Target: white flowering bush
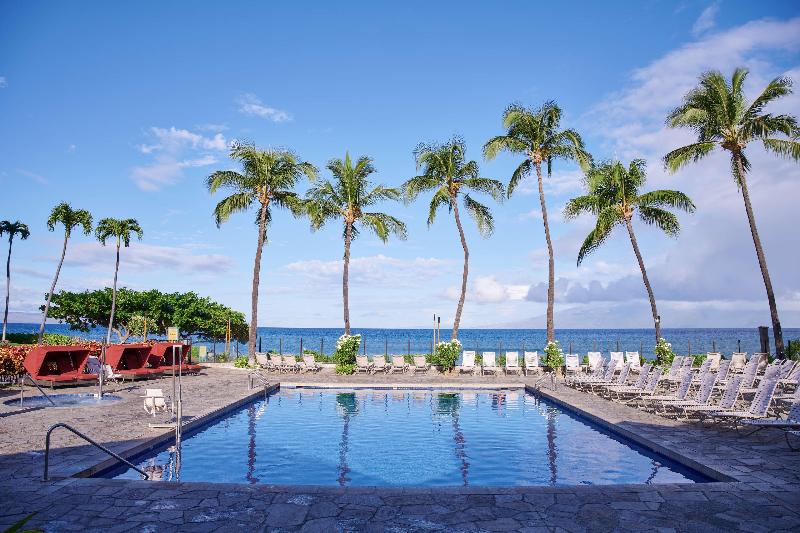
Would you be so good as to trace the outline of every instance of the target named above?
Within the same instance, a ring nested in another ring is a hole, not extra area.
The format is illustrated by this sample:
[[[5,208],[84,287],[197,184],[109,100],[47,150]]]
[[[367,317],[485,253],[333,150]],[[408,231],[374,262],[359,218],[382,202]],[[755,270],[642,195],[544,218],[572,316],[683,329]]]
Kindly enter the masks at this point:
[[[352,374],[355,370],[356,356],[358,353],[361,342],[361,334],[351,335],[344,334],[337,340],[336,349],[333,355],[333,360],[336,364],[336,372],[340,374]]]
[[[675,356],[671,343],[667,342],[665,338],[658,338],[655,348],[655,352],[657,364],[664,366],[672,365],[671,364]]]
[[[455,339],[448,341],[442,341],[437,344],[435,348],[435,351],[431,359],[432,363],[440,368],[442,372],[449,372],[455,367],[455,363],[460,355],[462,350],[462,346],[459,340]]]
[[[564,361],[563,351],[558,340],[549,342],[544,349],[545,358],[543,362],[545,366],[554,369],[563,367]]]

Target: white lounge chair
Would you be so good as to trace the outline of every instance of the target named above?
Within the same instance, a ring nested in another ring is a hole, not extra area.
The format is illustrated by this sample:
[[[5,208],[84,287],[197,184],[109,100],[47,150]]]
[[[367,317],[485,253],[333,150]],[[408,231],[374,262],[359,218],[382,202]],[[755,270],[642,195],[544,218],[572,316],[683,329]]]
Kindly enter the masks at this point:
[[[715,352],[708,352],[705,360],[710,360],[711,362],[710,370],[715,371],[718,369],[720,363],[722,358],[721,353]]]
[[[140,397],[144,398],[143,403],[144,410],[149,414],[155,417],[157,413],[166,412],[167,408],[166,399],[162,389],[149,389],[145,389],[145,395]]]
[[[772,428],[788,430],[800,430],[800,400],[795,400],[792,404],[787,414],[786,418],[770,419],[745,419],[740,422],[744,425],[756,428],[752,433],[765,428]]]
[[[728,379],[723,393],[718,403],[714,405],[710,403],[705,405],[693,405],[683,407],[683,413],[685,417],[696,416],[704,420],[710,412],[716,411],[733,409],[739,396],[739,389],[743,379],[743,375],[739,374]]]
[[[613,377],[617,367],[618,363],[617,359],[610,359],[606,365],[604,370],[595,374],[584,376],[574,379],[570,384],[581,389],[590,389],[592,384],[597,383],[613,383]]]
[[[587,352],[588,366],[587,370],[590,374],[594,374],[602,369],[603,364],[603,360],[601,352]]]
[[[280,361],[279,370],[283,372],[294,372],[298,369],[296,360],[295,356],[291,355],[285,356],[280,356]]]
[[[624,352],[612,352],[614,351],[610,352],[610,360],[612,360],[616,361],[616,368],[622,368],[622,367],[625,363]]]
[[[663,406],[661,404],[664,402],[670,402],[678,400],[685,400],[687,396],[691,386],[693,375],[689,369],[685,368],[682,371],[681,380],[677,389],[673,394],[655,395],[648,398],[646,408],[652,409],[655,412],[659,412]]]
[[[772,379],[763,381],[747,410],[737,410],[713,411],[709,413],[712,418],[721,423],[731,423],[737,427],[745,419],[755,419],[766,418],[777,384],[777,380]]]
[[[734,372],[741,372],[744,368],[748,360],[747,353],[745,352],[734,352],[731,356],[731,370]]]
[[[361,372],[368,373],[372,373],[373,362],[372,364],[366,355],[362,355],[360,356],[356,356],[356,373]]]
[[[513,373],[518,375],[521,374],[521,368],[519,362],[519,353],[516,351],[506,352],[506,358],[504,370],[506,374]]]
[[[392,373],[396,372],[405,373],[408,369],[408,365],[405,361],[404,356],[400,355],[396,355],[391,358],[392,362],[391,367],[389,371]]]
[[[298,363],[300,371],[305,372],[310,372],[314,373],[320,371],[323,367],[318,363],[317,363],[313,355],[304,355],[302,362]]]
[[[267,353],[260,352],[256,352],[255,357],[257,365],[264,369],[268,371],[273,371],[277,370],[276,366],[273,360],[270,359]]]
[[[413,358],[414,365],[412,369],[414,373],[421,371],[427,373],[431,366],[423,355],[414,355]]]
[[[626,351],[625,354],[625,362],[631,364],[631,370],[638,373],[641,368],[641,360],[639,352],[637,351],[630,352]]]
[[[578,354],[565,354],[565,365],[566,375],[568,378],[575,375],[581,371],[580,359]]]
[[[372,363],[372,370],[373,374],[380,371],[387,373],[391,371],[391,365],[387,363],[385,356],[374,356]]]
[[[476,358],[476,354],[475,351],[463,351],[462,356],[462,360],[461,364],[459,368],[459,373],[468,372],[474,375],[476,372],[476,366],[475,362]]]
[[[623,398],[619,398],[623,403],[630,404],[635,403],[637,405],[648,398],[655,396],[664,373],[663,369],[654,366],[648,377],[645,386],[641,391],[625,393]]]
[[[611,385],[625,385],[630,372],[630,363],[625,363],[620,372],[615,378],[612,371],[611,380],[591,380],[587,382],[591,392],[594,392],[598,389]]]
[[[481,373],[483,374],[490,373],[496,375],[497,373],[496,356],[495,352],[482,352],[482,358]]]
[[[107,364],[103,365],[104,373],[104,380],[108,382],[112,382],[119,383],[120,381],[124,381],[124,375],[119,373],[115,373],[111,365]]]
[[[630,393],[635,394],[644,390],[647,382],[652,365],[648,363],[643,366],[636,381],[631,385],[609,385],[604,388],[605,392],[608,393],[608,397],[614,397],[618,398],[622,395]]]
[[[713,372],[708,372],[702,375],[699,388],[697,389],[693,399],[668,401],[661,402],[661,405],[668,410],[673,410],[680,414],[686,413],[684,408],[696,406],[703,406],[707,405],[714,390],[714,384],[717,378],[717,374]]]
[[[539,356],[538,351],[528,352],[530,351],[524,351],[524,370],[526,376],[532,373],[540,374],[542,370],[539,363]]]

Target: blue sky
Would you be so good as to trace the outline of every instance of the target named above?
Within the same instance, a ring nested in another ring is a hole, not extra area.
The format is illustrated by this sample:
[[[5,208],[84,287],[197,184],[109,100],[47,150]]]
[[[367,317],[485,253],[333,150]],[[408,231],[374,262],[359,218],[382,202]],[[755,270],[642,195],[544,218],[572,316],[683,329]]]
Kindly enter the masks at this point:
[[[795,2],[629,2],[534,4],[525,2],[281,3],[110,3],[0,2],[0,219],[20,219],[31,225],[31,239],[15,244],[12,313],[30,313],[38,307],[54,270],[61,235],[47,232],[45,221],[50,208],[61,200],[92,211],[95,217],[136,217],[146,237],[124,252],[120,283],[133,288],[194,290],[242,310],[248,309],[255,236],[251,215],[239,215],[217,230],[210,214],[217,200],[204,190],[204,177],[216,169],[234,168],[225,151],[234,138],[289,148],[321,168],[332,157],[367,154],[375,159],[376,181],[395,186],[414,175],[413,147],[420,141],[441,141],[460,133],[486,176],[506,181],[518,160],[507,155],[486,163],[481,158],[481,144],[501,131],[501,111],[512,101],[534,106],[553,98],[565,109],[564,125],[580,130],[596,159],[644,157],[650,161],[650,187],[682,189],[694,198],[699,213],[682,219],[684,232],[676,241],[637,226],[665,326],[753,326],[770,322],[741,201],[722,155],[669,177],[657,159],[691,137],[662,127],[664,116],[704,69],[749,66],[751,95],[771,77],[788,74],[800,82],[800,9]],[[386,204],[383,208],[408,222],[409,240],[385,245],[366,235],[353,244],[352,323],[359,327],[424,327],[434,311],[451,323],[461,266],[461,252],[454,223],[445,213],[427,229],[425,198],[410,206]],[[559,212],[567,200],[581,192],[580,174],[574,166],[559,163],[546,187],[557,256],[557,327],[647,327],[650,323],[644,290],[627,237],[621,232],[577,269],[574,260],[591,221],[564,222]],[[495,207],[497,233],[485,241],[468,222],[467,237],[471,247],[471,281],[462,327],[544,327],[542,285],[547,280],[543,232],[532,181],[511,199]],[[312,234],[305,223],[282,213],[277,215],[264,256],[259,323],[270,326],[337,326],[341,324],[341,229],[333,226]],[[800,282],[796,274],[798,238],[785,221],[795,214],[800,174],[797,165],[775,160],[753,146],[753,198],[785,326],[800,326]],[[59,286],[74,290],[109,285],[114,258],[90,238],[75,236]],[[799,114],[800,101],[795,94],[775,109]]]

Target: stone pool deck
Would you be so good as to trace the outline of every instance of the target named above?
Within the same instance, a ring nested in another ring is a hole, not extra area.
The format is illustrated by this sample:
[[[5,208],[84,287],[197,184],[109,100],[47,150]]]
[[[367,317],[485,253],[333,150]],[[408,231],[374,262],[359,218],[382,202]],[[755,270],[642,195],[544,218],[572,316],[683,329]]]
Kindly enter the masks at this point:
[[[557,392],[546,388],[541,393],[627,435],[633,439],[729,481],[700,484],[500,488],[396,489],[379,488],[285,487],[236,484],[151,482],[71,477],[106,461],[104,454],[59,429],[53,435],[50,482],[42,482],[44,433],[55,422],[67,422],[119,453],[129,452],[170,431],[149,429],[152,419],[141,409],[144,387],[160,387],[170,394],[172,382],[166,379],[111,387],[123,400],[100,407],[44,409],[22,412],[0,403],[0,530],[30,513],[37,513],[27,525],[49,531],[637,531],[800,531],[800,453],[789,451],[780,432],[764,431],[752,436],[668,420],[559,386]],[[536,378],[421,375],[338,376],[326,373],[315,375],[274,375],[269,378],[286,386],[320,384],[331,386],[461,386],[496,387],[533,385]],[[202,375],[184,379],[184,412],[187,419],[196,421],[264,392],[247,390],[247,373],[234,368],[211,368]],[[18,391],[0,390],[0,402],[17,396]]]

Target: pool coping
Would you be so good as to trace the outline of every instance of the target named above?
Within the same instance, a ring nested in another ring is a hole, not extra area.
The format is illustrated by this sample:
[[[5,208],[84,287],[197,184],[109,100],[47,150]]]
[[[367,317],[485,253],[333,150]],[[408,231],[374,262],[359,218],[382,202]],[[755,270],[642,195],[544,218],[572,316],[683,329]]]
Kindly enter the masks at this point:
[[[200,429],[215,420],[263,396],[274,394],[283,388],[290,389],[339,390],[343,389],[364,390],[521,390],[533,396],[539,396],[579,417],[597,425],[607,431],[664,457],[682,466],[697,472],[711,480],[700,484],[719,482],[738,482],[740,481],[713,468],[663,446],[645,437],[562,400],[541,389],[518,382],[480,384],[462,383],[398,383],[389,385],[383,384],[312,382],[276,382],[259,389],[240,399],[189,421],[183,425],[183,431],[187,433]],[[174,438],[174,431],[167,430],[117,453],[127,460],[161,447]],[[61,477],[84,478],[91,478],[120,467],[121,462],[112,457],[108,458],[69,476]],[[437,490],[444,487],[407,486],[403,488],[412,488]],[[487,486],[487,489],[505,488],[503,486]],[[288,485],[285,487],[308,487],[303,485]],[[560,485],[565,487],[577,485]],[[699,484],[695,482],[686,485]],[[618,486],[612,484],[604,486]]]

